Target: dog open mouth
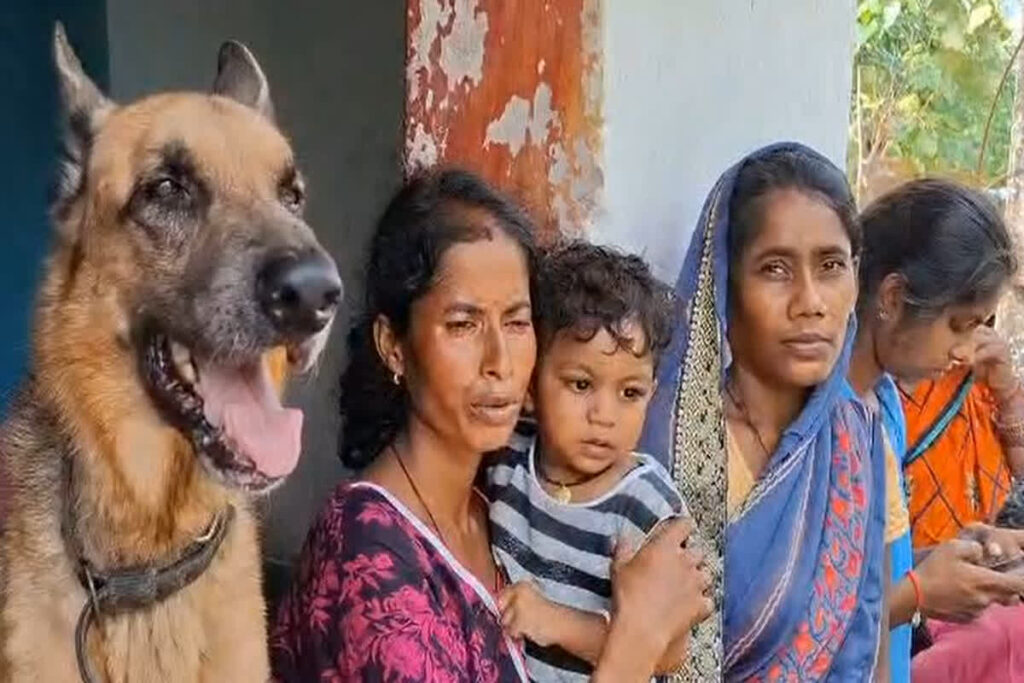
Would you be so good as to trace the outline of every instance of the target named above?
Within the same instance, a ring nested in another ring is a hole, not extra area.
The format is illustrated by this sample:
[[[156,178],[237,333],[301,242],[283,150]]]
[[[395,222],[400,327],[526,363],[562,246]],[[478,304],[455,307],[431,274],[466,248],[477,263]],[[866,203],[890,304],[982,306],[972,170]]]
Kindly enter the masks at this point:
[[[282,407],[275,388],[265,354],[240,365],[223,365],[198,358],[185,346],[160,333],[151,333],[143,341],[141,363],[143,373],[151,395],[168,420],[189,438],[197,455],[212,475],[227,485],[253,492],[268,491],[294,470],[300,454],[303,414],[301,410]],[[299,365],[309,349],[296,347],[288,349],[289,362]]]

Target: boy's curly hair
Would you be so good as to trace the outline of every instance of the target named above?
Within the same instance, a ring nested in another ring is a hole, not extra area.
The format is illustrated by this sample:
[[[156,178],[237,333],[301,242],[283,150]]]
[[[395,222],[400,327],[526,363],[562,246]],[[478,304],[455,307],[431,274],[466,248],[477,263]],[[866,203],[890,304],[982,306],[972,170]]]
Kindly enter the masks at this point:
[[[640,356],[650,353],[656,362],[671,341],[679,310],[673,291],[654,277],[645,261],[638,256],[625,254],[611,248],[578,240],[556,245],[544,253],[539,262],[537,282],[537,300],[534,304],[539,340],[542,351],[561,331],[570,330],[579,341],[589,341],[603,328],[618,342],[619,348],[629,350]],[[625,324],[636,323],[643,332],[642,347],[634,347],[636,340],[624,334]]]

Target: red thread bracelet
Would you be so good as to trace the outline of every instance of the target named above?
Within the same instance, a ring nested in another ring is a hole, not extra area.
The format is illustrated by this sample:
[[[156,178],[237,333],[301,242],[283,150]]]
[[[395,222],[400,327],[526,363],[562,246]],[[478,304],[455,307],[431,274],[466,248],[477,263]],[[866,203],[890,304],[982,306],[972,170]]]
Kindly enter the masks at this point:
[[[911,569],[907,572],[906,576],[910,581],[913,587],[915,595],[915,609],[919,610],[923,603],[922,593],[919,581],[915,571]]]

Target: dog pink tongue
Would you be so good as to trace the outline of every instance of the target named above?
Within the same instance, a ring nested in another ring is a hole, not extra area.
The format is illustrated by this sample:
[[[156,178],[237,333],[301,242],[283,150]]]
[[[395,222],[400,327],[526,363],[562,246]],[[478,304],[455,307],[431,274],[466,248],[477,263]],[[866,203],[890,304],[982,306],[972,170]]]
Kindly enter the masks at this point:
[[[301,410],[283,408],[271,383],[269,373],[264,361],[238,369],[228,369],[211,364],[199,364],[199,390],[203,397],[206,416],[212,424],[221,426],[227,439],[239,453],[249,458],[260,472],[272,478],[285,476],[294,470],[300,454],[303,414]]]

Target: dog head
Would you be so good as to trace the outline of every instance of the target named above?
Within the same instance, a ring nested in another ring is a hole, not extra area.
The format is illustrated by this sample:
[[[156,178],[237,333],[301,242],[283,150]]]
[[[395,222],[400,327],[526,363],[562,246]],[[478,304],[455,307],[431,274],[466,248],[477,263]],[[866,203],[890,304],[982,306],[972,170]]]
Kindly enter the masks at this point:
[[[162,418],[183,433],[210,474],[226,484],[253,490],[265,490],[293,470],[300,450],[301,412],[283,409],[279,401],[281,357],[300,372],[311,370],[324,345],[343,290],[336,266],[303,218],[305,189],[290,146],[275,126],[267,79],[249,49],[234,41],[222,45],[212,93],[159,94],[119,107],[104,96],[85,73],[59,25],[55,30],[54,51],[66,122],[65,152],[53,209],[66,271],[62,281],[67,306],[88,306],[92,298],[103,298],[120,348],[132,356],[139,380]]]

